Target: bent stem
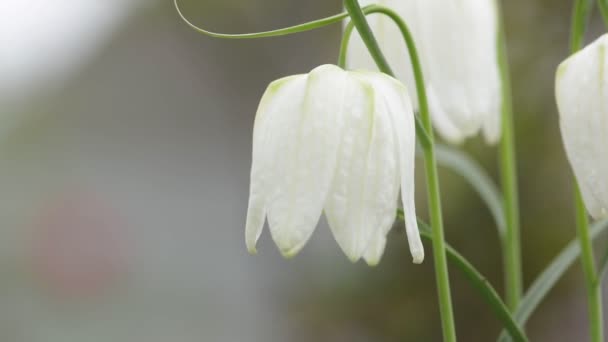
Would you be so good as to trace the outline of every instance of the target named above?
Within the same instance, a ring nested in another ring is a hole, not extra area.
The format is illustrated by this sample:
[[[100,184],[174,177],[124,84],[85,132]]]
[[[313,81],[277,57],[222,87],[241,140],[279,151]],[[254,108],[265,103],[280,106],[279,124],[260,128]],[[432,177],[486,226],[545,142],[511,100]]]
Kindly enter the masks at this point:
[[[515,154],[515,143],[512,104],[511,88],[508,59],[506,48],[506,37],[505,28],[502,18],[499,17],[498,58],[501,81],[502,102],[501,106],[502,136],[500,143],[499,156],[500,173],[503,195],[503,208],[506,225],[506,232],[502,247],[504,268],[504,276],[506,295],[506,302],[511,310],[515,310],[521,298],[523,290],[520,229],[519,214],[519,205],[517,183],[517,169]]]
[[[353,21],[349,21],[345,28],[342,37],[337,65],[344,69],[346,68],[346,56],[351,35],[354,28]],[[394,20],[397,18],[404,25],[400,27],[404,38],[410,35],[405,24],[396,13],[387,8],[376,5],[370,5],[362,8],[362,11],[365,15],[377,13],[383,14]],[[428,147],[430,143],[428,135],[424,126],[418,117],[415,115],[415,123],[417,138],[419,142],[424,148]],[[387,70],[383,72],[394,77],[389,65]],[[395,21],[395,22],[399,27],[399,22]],[[403,40],[406,40],[406,45],[408,44],[406,39]],[[383,56],[380,51],[380,56]],[[381,71],[382,68],[378,67]]]
[[[581,260],[583,269],[586,288],[591,341],[595,342],[599,342],[603,341],[603,318],[601,289],[598,279],[593,252],[593,248],[589,231],[589,224],[585,205],[576,179],[574,179],[575,188],[574,199],[576,212],[577,234],[581,250]],[[570,46],[570,53],[578,52],[583,44],[584,36],[592,5],[591,1],[587,0],[576,0],[573,13],[572,22]]]
[[[413,38],[407,26],[400,16],[388,8],[378,7],[377,11],[389,16],[399,27],[407,44],[415,79],[419,103],[419,111],[423,127],[428,137],[428,145],[424,146],[425,166],[431,225],[433,236],[433,252],[438,294],[444,341],[449,342],[456,342],[456,337],[448,271],[446,255],[446,249],[443,225],[439,183],[433,138],[432,125],[426,95],[422,70]],[[392,71],[381,51],[366,20],[357,0],[345,0],[344,5],[361,37],[377,65],[381,71],[393,76]]]

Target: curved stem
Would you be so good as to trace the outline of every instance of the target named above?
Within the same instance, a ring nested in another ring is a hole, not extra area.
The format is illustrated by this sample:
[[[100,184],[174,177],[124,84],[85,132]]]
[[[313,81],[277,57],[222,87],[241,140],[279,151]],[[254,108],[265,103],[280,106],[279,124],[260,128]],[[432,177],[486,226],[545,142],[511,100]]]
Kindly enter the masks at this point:
[[[354,27],[353,21],[349,21],[345,27],[343,31],[342,39],[341,41],[339,55],[337,65],[344,69],[346,68],[346,57],[350,40]],[[373,9],[376,9],[374,5]],[[372,14],[368,12],[367,14]]]
[[[189,26],[196,31],[203,34],[211,37],[229,39],[250,39],[271,37],[287,35],[311,30],[337,23],[349,16],[347,12],[340,13],[332,16],[289,27],[273,30],[260,32],[239,34],[228,34],[212,32],[201,28],[192,23],[185,17],[178,4],[178,0],[174,0],[174,6],[181,19]]]
[[[578,185],[576,179],[574,179],[575,187],[574,199],[576,212],[577,233],[581,251],[581,258],[586,286],[590,333],[592,342],[599,342],[603,341],[603,320],[601,288],[599,285],[593,252],[593,248],[589,231],[589,225],[586,208]],[[574,7],[572,22],[570,46],[570,53],[576,53],[582,46],[588,20],[591,10],[591,2],[587,0],[576,0]]]
[[[517,184],[517,167],[515,155],[515,139],[513,118],[511,88],[508,58],[506,50],[506,39],[505,28],[501,17],[499,19],[498,48],[498,59],[501,81],[502,102],[501,107],[502,132],[499,153],[499,160],[502,189],[504,195],[503,202],[503,208],[506,225],[506,233],[502,248],[504,268],[504,276],[507,304],[511,310],[515,310],[521,298],[523,290],[519,212],[519,199]]]
[[[424,147],[425,165],[427,180],[427,186],[431,224],[433,236],[433,252],[438,294],[444,341],[455,342],[456,338],[454,319],[445,246],[445,242],[437,167],[433,139],[432,125],[428,105],[421,66],[413,38],[403,20],[393,11],[387,8],[382,8],[382,12],[392,18],[400,28],[408,47],[417,89],[420,115],[423,127],[428,135],[429,145]],[[345,0],[344,5],[351,17],[353,23],[381,72],[393,75],[392,71],[381,51],[366,20],[357,0]]]
[[[394,21],[401,31],[402,35],[404,39],[407,46],[408,44],[406,37],[411,37],[408,28],[398,15],[390,9],[375,5],[370,5],[361,9],[365,15],[379,13],[387,16]],[[338,66],[344,69],[346,68],[346,57],[350,40],[350,38],[354,28],[354,24],[351,19],[346,26],[343,33],[338,60]],[[430,141],[427,132],[419,118],[415,115],[415,121],[417,137],[418,140],[424,148],[428,148]],[[388,69],[391,72],[383,71],[383,72],[392,76],[394,76],[392,72]]]
[[[377,42],[365,17],[365,15],[357,0],[344,0],[344,6],[350,16],[351,20],[359,33],[369,52],[380,70],[384,73],[394,76],[394,74]]]

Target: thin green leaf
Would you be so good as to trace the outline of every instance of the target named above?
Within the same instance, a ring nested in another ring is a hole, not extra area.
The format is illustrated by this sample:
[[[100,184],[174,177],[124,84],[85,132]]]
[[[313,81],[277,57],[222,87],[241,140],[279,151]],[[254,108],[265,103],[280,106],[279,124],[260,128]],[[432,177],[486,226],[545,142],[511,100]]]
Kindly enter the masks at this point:
[[[479,271],[451,246],[446,245],[446,251],[448,259],[456,265],[459,270],[463,273],[466,278],[488,304],[496,316],[502,323],[514,341],[523,342],[528,341],[524,331],[518,325],[510,313],[508,309],[498,294],[488,281]],[[432,240],[432,232],[430,226],[422,220],[418,220],[421,236],[428,240]],[[403,211],[398,209],[398,217],[403,220]]]
[[[198,32],[211,37],[229,39],[249,39],[271,37],[287,35],[311,30],[319,28],[339,22],[349,16],[348,13],[344,12],[328,17],[293,26],[274,30],[259,32],[239,34],[232,34],[218,33],[206,30],[199,27],[194,24],[187,19],[182,12],[178,4],[178,0],[174,0],[174,5],[180,18],[189,26]]]
[[[479,164],[465,153],[453,148],[440,144],[436,144],[436,155],[439,165],[447,168],[455,172],[464,178],[474,189],[480,196],[490,211],[496,223],[501,242],[503,242],[506,236],[506,224],[502,207],[502,196],[500,191],[496,185]]]
[[[599,286],[606,275],[608,270],[608,247],[606,247],[603,255],[598,266],[598,276],[597,281]]]
[[[574,238],[537,278],[525,294],[515,313],[515,319],[520,326],[524,326],[531,315],[552,288],[574,262],[579,258],[581,250],[578,240]],[[594,223],[591,228],[591,238],[594,240],[608,228],[608,220]],[[498,341],[503,342],[509,341],[507,334],[504,330],[499,337]]]

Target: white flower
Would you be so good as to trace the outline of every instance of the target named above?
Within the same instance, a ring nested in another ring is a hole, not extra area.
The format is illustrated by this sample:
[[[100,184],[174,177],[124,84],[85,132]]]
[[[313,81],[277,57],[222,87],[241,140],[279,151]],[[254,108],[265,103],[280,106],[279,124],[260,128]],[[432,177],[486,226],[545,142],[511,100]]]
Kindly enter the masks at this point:
[[[498,24],[495,0],[359,0],[361,5],[377,4],[391,8],[403,18],[413,35],[422,65],[430,109],[434,125],[441,136],[450,143],[461,143],[465,138],[475,135],[481,130],[487,142],[493,144],[499,140],[501,131],[501,121],[500,112],[501,99],[497,47]],[[415,90],[412,69],[407,49],[400,31],[389,17],[379,14],[368,15],[370,25],[380,46],[397,77],[408,85],[408,89]],[[347,55],[347,64],[349,68],[372,68],[376,67],[358,33],[354,31]],[[413,105],[417,107],[417,100]]]
[[[334,65],[322,65],[307,74],[282,78],[270,84],[262,98],[255,118],[249,204],[246,227],[246,242],[250,253],[256,253],[255,247],[267,216],[272,237],[282,254],[288,257],[297,254],[311,236],[323,210],[335,238],[344,253],[354,262],[363,257],[369,265],[378,263],[383,253],[387,234],[395,220],[400,186],[405,210],[406,230],[414,262],[421,263],[424,255],[416,221],[414,198],[414,169],[415,137],[414,116],[406,88],[396,80],[383,74],[367,72],[347,72]]]
[[[563,140],[568,158],[577,180],[586,206],[590,214],[595,218],[600,218],[608,216],[608,81],[607,77],[608,67],[608,34],[605,34],[587,47],[568,58],[558,68],[556,78],[556,96],[560,117],[560,126]]]

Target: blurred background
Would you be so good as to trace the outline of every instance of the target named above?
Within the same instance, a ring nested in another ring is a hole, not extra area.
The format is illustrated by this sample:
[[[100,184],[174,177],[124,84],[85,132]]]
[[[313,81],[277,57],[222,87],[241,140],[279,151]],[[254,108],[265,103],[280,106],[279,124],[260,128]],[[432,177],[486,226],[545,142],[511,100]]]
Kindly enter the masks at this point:
[[[197,341],[441,341],[441,333],[431,255],[421,266],[412,264],[401,223],[393,229],[383,261],[375,268],[348,262],[323,223],[303,251],[293,260],[282,259],[267,232],[262,236],[257,257],[247,254],[244,244],[244,225],[248,193],[252,125],[258,101],[268,82],[286,75],[305,72],[322,63],[336,63],[341,25],[291,36],[250,41],[229,41],[202,37],[179,20],[169,0],[3,0],[0,4],[0,336],[1,342],[146,341],[192,342]],[[520,181],[524,271],[527,286],[574,235],[570,172],[561,144],[553,95],[554,70],[567,53],[571,2],[544,0],[512,0],[504,2],[513,77]],[[236,33],[278,28],[340,12],[341,1],[249,0],[181,0],[185,14],[195,23],[218,32]],[[441,171],[447,238],[502,292],[501,260],[497,232],[485,205],[460,177],[446,170]],[[586,313],[581,269],[575,265],[530,320],[528,331],[532,341],[583,341],[586,337]],[[451,271],[457,328],[460,341],[493,341],[502,327],[455,267]],[[497,178],[496,150],[475,139],[463,146]],[[419,214],[425,216],[424,180],[418,171]],[[593,19],[589,40],[601,33],[598,17]]]

